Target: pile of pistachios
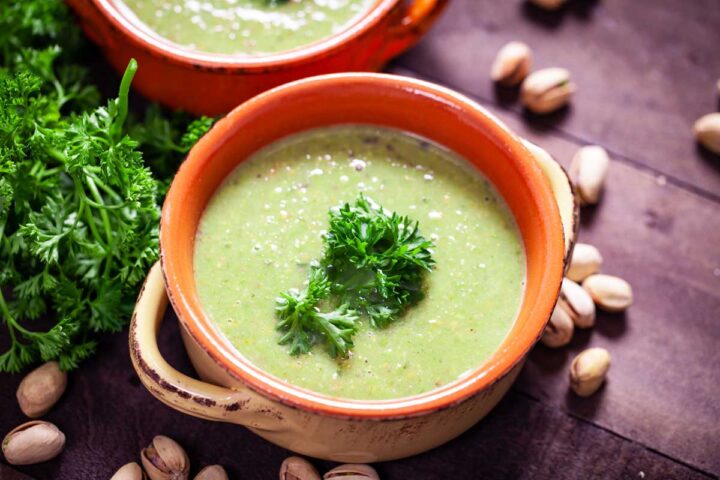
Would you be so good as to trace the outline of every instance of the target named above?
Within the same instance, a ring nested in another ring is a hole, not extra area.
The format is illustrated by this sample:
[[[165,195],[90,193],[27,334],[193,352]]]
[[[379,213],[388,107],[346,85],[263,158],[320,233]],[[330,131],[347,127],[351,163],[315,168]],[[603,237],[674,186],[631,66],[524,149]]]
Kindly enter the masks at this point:
[[[633,293],[630,284],[619,277],[600,273],[603,259],[597,248],[589,244],[577,243],[574,249],[567,274],[562,284],[559,299],[541,339],[542,344],[552,348],[563,347],[571,342],[576,328],[582,329],[593,328],[596,320],[596,307],[609,312],[622,312],[633,303]],[[558,110],[568,103],[576,89],[567,70],[562,68],[547,68],[531,73],[532,61],[532,50],[524,43],[515,41],[507,44],[500,49],[491,68],[491,79],[501,85],[512,87],[520,85],[520,97],[524,106],[534,113],[545,114]],[[588,145],[579,149],[572,159],[570,173],[576,196],[581,205],[593,205],[600,201],[610,164],[610,159],[606,150],[600,146]],[[575,393],[581,396],[589,396],[598,390],[603,383],[610,365],[610,354],[604,348],[591,348],[582,352],[573,360],[570,370],[570,386]],[[552,10],[559,8],[564,4],[564,0],[532,0],[533,5]],[[552,158],[549,153],[531,144],[530,152],[539,157]]]
[[[531,73],[532,67],[532,52],[529,46],[522,42],[514,41],[507,44],[500,49],[491,68],[491,79],[504,87],[515,87],[520,85],[520,100],[527,109],[537,114],[545,114],[554,112],[568,104],[576,90],[575,84],[571,81],[570,72],[564,68],[554,67],[541,69]]]
[[[18,426],[9,432],[4,438],[2,444],[2,450],[7,462],[14,465],[24,465],[38,463],[54,458],[63,450],[65,443],[65,435],[52,423],[39,420],[34,420]],[[46,414],[57,402],[64,392],[67,384],[67,374],[61,371],[57,362],[52,361],[44,364],[32,371],[22,380],[17,389],[16,396],[21,411],[29,418],[36,419]]]
[[[538,114],[547,114],[557,111],[569,103],[577,88],[571,80],[570,72],[566,69],[557,67],[545,68],[532,72],[532,51],[528,45],[519,41],[512,41],[502,47],[498,52],[491,68],[491,79],[500,85],[507,87],[515,87],[520,85],[520,98],[523,105],[532,112]],[[693,125],[693,130],[696,140],[710,152],[720,155],[720,111],[701,116]],[[548,10],[558,10],[565,4],[567,0],[528,0],[533,5]],[[717,90],[720,95],[720,79],[717,80]]]
[[[137,462],[131,462],[124,465],[117,470],[110,480],[169,480],[189,480],[190,464],[189,458],[183,447],[167,436],[156,435],[149,445],[140,452],[142,467]],[[228,480],[229,476],[223,467],[219,465],[210,465],[204,467],[194,478],[194,480]]]
[[[552,348],[562,347],[569,344],[573,337],[576,328],[583,329],[593,328],[596,321],[596,308],[615,313],[624,311],[633,304],[633,292],[629,283],[619,277],[600,273],[603,261],[603,257],[597,248],[589,244],[577,243],[574,248],[566,276],[563,280],[558,301],[541,339],[542,344]],[[603,191],[610,163],[610,159],[605,149],[599,146],[591,145],[580,148],[574,156],[571,164],[570,173],[575,189],[576,196],[582,205],[591,205],[599,202]],[[609,368],[611,359],[609,352],[603,348],[596,347],[585,350],[575,357],[570,368],[570,387],[578,396],[590,396],[602,386]]]
[[[338,466],[328,471],[321,477],[318,471],[311,463],[304,459],[296,456],[292,456],[285,459],[280,467],[279,480],[322,480],[353,480],[379,480],[379,476],[375,469],[368,465],[364,464],[346,464]]]

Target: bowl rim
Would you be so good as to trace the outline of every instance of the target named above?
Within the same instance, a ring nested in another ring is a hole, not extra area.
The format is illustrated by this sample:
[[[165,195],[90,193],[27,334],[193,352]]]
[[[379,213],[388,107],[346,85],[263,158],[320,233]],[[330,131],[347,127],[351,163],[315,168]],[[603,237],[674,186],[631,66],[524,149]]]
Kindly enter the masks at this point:
[[[162,209],[160,235],[160,258],[168,296],[182,326],[203,351],[223,370],[252,390],[290,407],[327,415],[358,419],[388,420],[422,415],[450,407],[492,387],[524,359],[531,348],[538,341],[553,310],[559,292],[564,270],[564,237],[560,214],[549,183],[520,138],[514,134],[496,117],[474,101],[448,88],[418,79],[393,75],[370,73],[339,73],[306,78],[271,89],[236,107],[194,146],[172,182]],[[532,325],[520,338],[507,345],[509,334],[491,357],[469,374],[440,387],[414,396],[383,400],[356,400],[334,397],[295,386],[264,371],[243,357],[202,312],[198,301],[196,310],[187,295],[193,290],[187,290],[180,284],[172,253],[168,253],[175,216],[168,212],[182,210],[178,205],[190,195],[188,179],[201,163],[217,151],[217,145],[232,134],[233,125],[245,116],[263,110],[278,97],[296,94],[319,93],[330,84],[355,81],[372,83],[382,89],[399,89],[409,94],[420,91],[437,101],[463,111],[482,123],[491,138],[506,149],[509,155],[517,159],[524,175],[529,175],[528,188],[546,212],[536,221],[548,231],[547,253],[544,258],[542,284],[549,294],[539,296],[533,307],[534,316],[528,320]]]
[[[92,0],[105,18],[109,20],[113,27],[139,43],[140,47],[155,55],[168,59],[178,64],[185,65],[189,64],[196,68],[211,70],[219,69],[249,71],[270,71],[326,57],[336,50],[350,43],[371,29],[402,0],[379,0],[345,28],[339,32],[309,44],[285,51],[259,56],[202,52],[175,43],[154,32],[139,20],[134,20],[127,14],[133,11],[120,0]]]

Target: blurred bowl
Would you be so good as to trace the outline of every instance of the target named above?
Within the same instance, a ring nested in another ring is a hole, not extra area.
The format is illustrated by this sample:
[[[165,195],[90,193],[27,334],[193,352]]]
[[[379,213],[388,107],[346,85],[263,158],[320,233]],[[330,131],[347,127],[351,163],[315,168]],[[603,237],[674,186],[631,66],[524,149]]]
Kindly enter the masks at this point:
[[[206,53],[176,44],[162,37],[140,22],[121,0],[66,0],[78,15],[85,32],[102,50],[112,65],[119,71],[123,71],[131,58],[137,59],[140,67],[132,85],[147,97],[173,109],[214,116],[227,112],[242,102],[270,88],[295,80],[320,74],[348,71],[378,71],[391,59],[412,46],[430,28],[449,0],[378,0],[360,18],[340,32],[314,43],[284,52],[259,56]]]

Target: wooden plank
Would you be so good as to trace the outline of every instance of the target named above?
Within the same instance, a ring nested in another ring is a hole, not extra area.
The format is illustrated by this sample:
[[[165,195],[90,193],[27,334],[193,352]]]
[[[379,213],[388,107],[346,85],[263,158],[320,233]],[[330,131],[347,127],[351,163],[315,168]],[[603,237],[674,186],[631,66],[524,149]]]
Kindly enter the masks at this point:
[[[553,351],[540,347],[534,351],[513,395],[489,419],[452,444],[422,456],[380,466],[387,479],[450,472],[458,478],[474,478],[482,472],[488,476],[577,478],[599,476],[615,478],[653,471],[660,477],[691,478],[697,474],[645,449],[642,445],[716,475],[718,471],[718,384],[718,314],[720,306],[717,271],[720,266],[718,217],[715,204],[621,163],[613,162],[606,195],[595,211],[584,211],[583,240],[597,244],[606,256],[606,271],[627,277],[635,286],[637,303],[625,317],[602,315],[596,330],[579,335],[569,350]],[[286,454],[238,427],[207,423],[185,417],[157,403],[140,387],[128,361],[124,335],[109,338],[101,348],[101,354],[72,376],[67,396],[48,417],[68,432],[68,447],[60,460],[22,470],[38,478],[74,478],[109,477],[113,468],[136,458],[137,452],[155,433],[164,432],[183,440],[196,463],[220,462],[229,466],[234,474],[266,479]],[[607,345],[615,359],[608,386],[597,396],[583,402],[567,394],[566,370],[572,353],[588,345]],[[512,128],[542,145],[566,164],[577,145],[557,136],[531,130],[511,112],[494,109]],[[23,421],[13,396],[19,377],[0,375],[0,433]],[[163,349],[174,363],[190,370],[172,325],[163,338]],[[596,464],[605,466],[607,459],[639,469],[636,474],[609,466],[605,474],[591,468]],[[567,416],[563,410],[620,434],[627,441]],[[580,454],[575,445],[589,445],[591,452]],[[555,470],[559,464],[568,470],[567,476]]]
[[[17,467],[19,471],[38,479],[109,478],[115,469],[129,461],[137,461],[139,451],[155,434],[164,433],[178,440],[188,451],[194,473],[206,464],[219,463],[226,467],[231,478],[258,479],[274,478],[281,462],[290,453],[259,438],[242,427],[191,418],[168,408],[155,399],[139,384],[128,359],[125,334],[119,334],[104,340],[96,358],[71,375],[68,391],[63,399],[47,418],[67,433],[67,446],[59,459],[33,466]],[[701,479],[708,476],[656,453],[635,442],[621,438],[520,393],[512,391],[485,420],[455,441],[425,454],[400,461],[384,463],[377,466],[383,480],[415,478],[431,479],[530,478],[576,479],[581,478],[640,478],[640,471],[648,478]],[[4,432],[24,420],[12,398],[19,376],[2,375],[0,379],[0,431]],[[192,370],[182,347],[176,320],[170,315],[161,332],[161,349],[173,365],[188,373]],[[332,463],[315,461],[320,470],[332,468]]]
[[[489,77],[490,66],[499,47],[511,40],[523,40],[533,47],[536,67],[562,66],[570,70],[579,89],[569,109],[541,119],[527,114],[530,126],[538,130],[556,129],[579,141],[602,144],[628,161],[640,163],[716,198],[720,198],[720,158],[698,148],[692,136],[692,124],[700,116],[718,109],[716,82],[720,76],[720,10],[716,0],[658,0],[650,2],[615,0],[578,0],[569,2],[569,8],[556,13],[544,12],[521,1],[454,0],[436,26],[416,48],[399,60],[397,64],[490,102],[521,112],[515,91],[496,91]]]
[[[7,466],[0,463],[0,480],[30,480],[31,478]]]
[[[603,271],[621,276],[633,285],[636,303],[625,315],[600,313],[596,329],[578,333],[568,349],[553,350],[540,346],[535,349],[517,384],[520,390],[675,458],[718,475],[720,471],[720,379],[720,292],[720,219],[715,202],[669,184],[663,179],[619,162],[612,162],[606,190],[601,203],[597,207],[584,209],[581,215],[580,241],[595,244],[605,256]],[[567,371],[574,354],[590,346],[602,346],[609,349],[614,359],[608,387],[591,399],[582,400],[568,393]],[[579,145],[558,136],[535,131],[513,112],[490,107],[490,111],[507,123],[513,130],[547,149],[566,167]],[[396,73],[414,74],[409,70],[395,69]]]

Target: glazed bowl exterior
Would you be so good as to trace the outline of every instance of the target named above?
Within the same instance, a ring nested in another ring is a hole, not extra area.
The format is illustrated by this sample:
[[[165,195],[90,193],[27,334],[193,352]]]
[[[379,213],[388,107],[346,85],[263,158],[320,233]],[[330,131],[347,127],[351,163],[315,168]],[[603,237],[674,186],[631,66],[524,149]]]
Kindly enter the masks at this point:
[[[158,398],[173,408],[198,417],[242,424],[273,443],[302,454],[344,462],[374,462],[413,455],[449,441],[477,422],[493,408],[514,381],[528,352],[541,335],[556,302],[564,270],[564,261],[572,246],[577,209],[565,173],[550,157],[543,166],[518,138],[479,105],[448,89],[418,80],[396,76],[358,73],[321,76],[299,81],[268,91],[241,105],[217,123],[192,150],[173,181],[164,204],[161,223],[161,264],[152,269],[137,305],[130,332],[130,349],[133,363],[143,383]],[[428,138],[457,152],[490,179],[508,204],[516,220],[525,246],[527,265],[526,289],[518,317],[506,339],[493,355],[469,375],[431,391],[415,396],[391,400],[365,401],[336,398],[296,387],[259,369],[244,358],[205,315],[195,289],[193,266],[194,239],[204,207],[227,175],[255,151],[283,137],[303,130],[339,124],[370,124],[401,129]],[[198,373],[206,382],[184,376],[170,367],[158,352],[155,336],[169,296],[179,320],[185,346]]]
[[[66,0],[76,13],[85,32],[101,49],[112,65],[120,72],[124,71],[130,59],[135,57],[140,67],[132,85],[148,98],[171,108],[213,116],[225,113],[240,103],[267,89],[295,80],[315,75],[347,71],[379,71],[389,60],[412,46],[427,31],[446,5],[449,0],[378,0],[364,15],[341,32],[315,43],[282,53],[259,56],[215,54],[199,52],[175,44],[163,38],[135,19],[121,0]]]

